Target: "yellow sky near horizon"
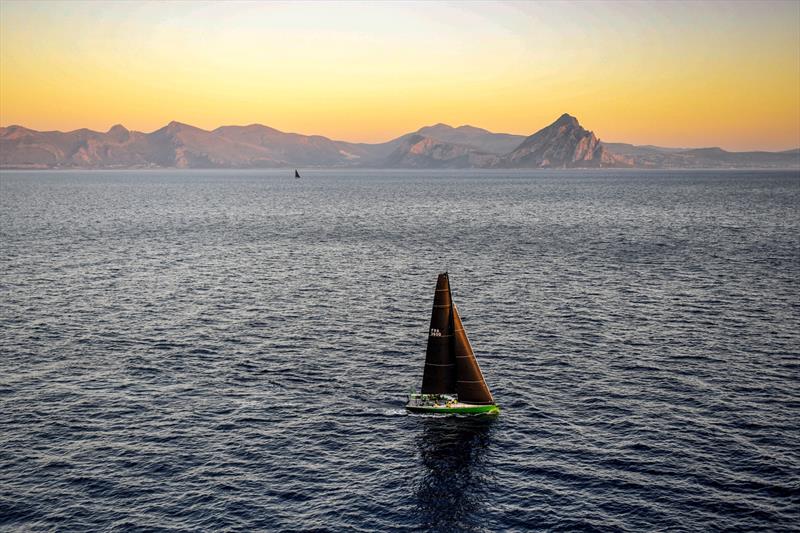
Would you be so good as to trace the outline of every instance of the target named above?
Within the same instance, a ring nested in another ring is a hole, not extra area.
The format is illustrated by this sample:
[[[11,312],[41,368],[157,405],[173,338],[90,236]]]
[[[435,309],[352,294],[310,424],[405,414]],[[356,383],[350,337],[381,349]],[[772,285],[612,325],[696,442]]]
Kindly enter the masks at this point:
[[[495,131],[529,135],[567,111],[604,140],[668,146],[719,146],[734,150],[757,149],[778,150],[800,147],[800,2],[469,2],[465,3],[249,2],[24,2],[0,0],[0,125],[19,124],[39,130],[107,129],[116,122],[140,131],[153,131],[174,119],[211,130],[219,125],[261,123],[283,130],[353,141],[380,142],[433,123],[469,124]]]

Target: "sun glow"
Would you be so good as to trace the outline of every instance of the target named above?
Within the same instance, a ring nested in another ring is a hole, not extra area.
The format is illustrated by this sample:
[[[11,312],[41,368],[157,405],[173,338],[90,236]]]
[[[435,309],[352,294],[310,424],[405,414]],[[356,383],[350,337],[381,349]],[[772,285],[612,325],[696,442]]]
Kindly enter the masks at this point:
[[[381,142],[431,123],[470,124],[493,130],[528,135],[567,111],[605,140],[669,146],[720,146],[730,149],[786,149],[800,146],[800,3],[560,3],[273,3],[253,2],[183,3],[18,2],[0,1],[0,125],[20,124],[39,130],[89,128],[105,130],[115,123],[149,132],[174,119],[209,129],[226,124],[262,123],[286,131],[322,134],[336,139]]]

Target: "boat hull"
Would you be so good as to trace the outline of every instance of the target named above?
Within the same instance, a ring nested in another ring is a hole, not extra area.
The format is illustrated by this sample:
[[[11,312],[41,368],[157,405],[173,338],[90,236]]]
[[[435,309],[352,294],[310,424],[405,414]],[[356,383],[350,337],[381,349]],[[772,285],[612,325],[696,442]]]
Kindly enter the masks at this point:
[[[406,409],[410,412],[414,413],[437,414],[490,415],[494,415],[499,414],[499,406],[492,404],[490,405],[466,405],[449,407],[443,406],[416,406],[406,405]]]

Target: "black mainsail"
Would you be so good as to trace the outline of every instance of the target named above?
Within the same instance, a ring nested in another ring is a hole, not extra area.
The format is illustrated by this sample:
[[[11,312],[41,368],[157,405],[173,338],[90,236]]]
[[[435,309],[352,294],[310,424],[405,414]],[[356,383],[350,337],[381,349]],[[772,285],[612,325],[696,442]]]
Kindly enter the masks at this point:
[[[301,177],[297,169],[295,169],[295,175],[294,177],[296,178],[300,178]]]
[[[422,388],[422,394],[457,394],[459,402],[471,404],[486,405],[494,404],[494,400],[485,381],[465,331],[456,307],[452,300],[448,274],[443,272],[438,277],[431,318]]]
[[[421,393],[426,394],[455,394],[455,362],[453,354],[453,338],[452,301],[447,272],[438,276],[431,317]]]

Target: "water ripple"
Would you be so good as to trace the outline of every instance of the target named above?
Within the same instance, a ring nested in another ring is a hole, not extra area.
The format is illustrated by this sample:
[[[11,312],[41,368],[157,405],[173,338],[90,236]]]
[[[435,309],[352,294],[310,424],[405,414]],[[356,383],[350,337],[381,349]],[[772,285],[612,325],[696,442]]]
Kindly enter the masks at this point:
[[[352,172],[319,170],[295,181],[276,171],[3,172],[0,183],[0,528],[33,530],[544,531],[635,531],[798,530],[800,486],[800,253],[800,175],[783,172]],[[420,378],[430,300],[437,271],[451,271],[456,299],[490,385],[504,411],[498,419],[408,416],[402,407],[404,395]]]

